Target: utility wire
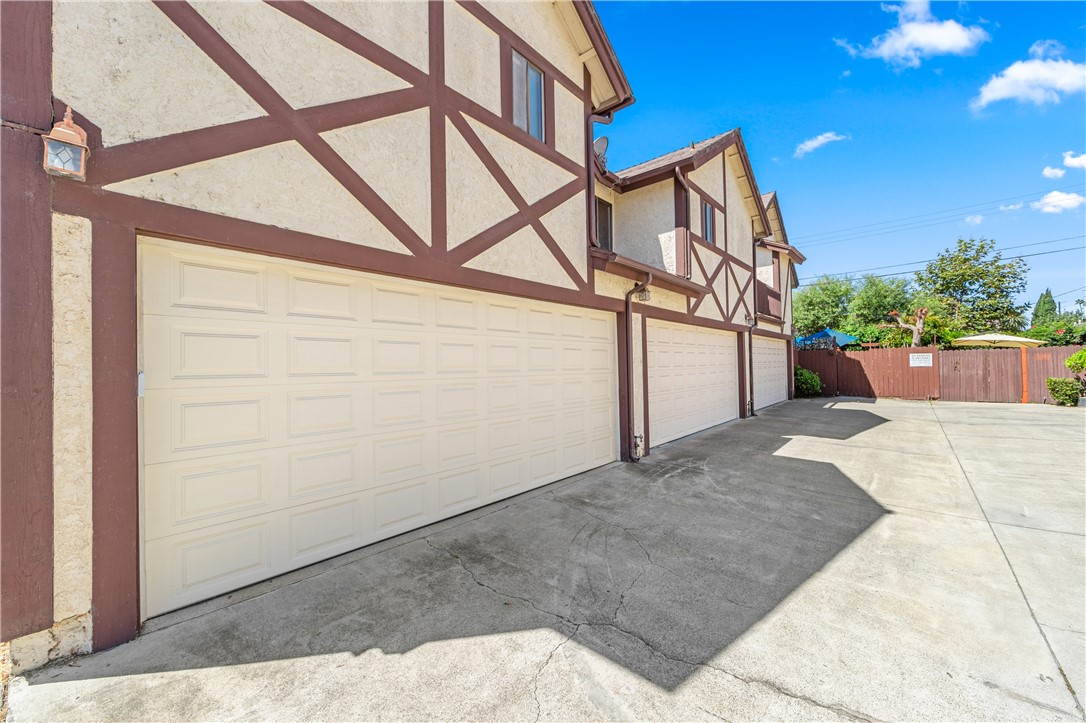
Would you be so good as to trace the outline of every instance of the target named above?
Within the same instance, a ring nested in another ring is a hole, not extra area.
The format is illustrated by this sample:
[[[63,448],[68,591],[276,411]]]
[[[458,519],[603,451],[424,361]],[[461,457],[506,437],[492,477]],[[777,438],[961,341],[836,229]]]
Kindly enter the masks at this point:
[[[1038,256],[1075,251],[1081,251],[1085,248],[1081,246],[1063,249],[1025,254],[1015,256],[1007,257],[1004,260],[1020,259]],[[898,276],[910,274],[920,270],[920,268],[908,270],[883,274],[870,275],[879,278]],[[801,282],[800,286],[810,285]]]
[[[1070,290],[1054,296],[1053,298],[1059,298],[1079,291],[1086,290],[1086,286],[1082,286],[1075,289]]]
[[[1055,190],[1063,190],[1082,187],[1079,183],[1064,186],[981,202],[968,205],[902,217],[895,219],[843,228],[831,231],[821,232],[802,236],[792,237],[792,241],[809,240],[816,240],[820,237],[833,236],[840,234],[850,235],[855,231],[880,226],[894,225],[905,223],[916,222],[929,216],[933,216],[985,206],[1037,195]]]
[[[878,267],[874,267],[846,272],[841,272],[833,274],[824,274],[820,276],[842,277],[872,271],[929,263],[938,259],[928,259]],[[1077,236],[1067,237],[1045,241],[1017,245],[994,249],[997,252],[1048,244],[1077,239],[1086,238],[1086,234]],[[799,281],[804,281],[819,277],[812,276],[800,278]]]

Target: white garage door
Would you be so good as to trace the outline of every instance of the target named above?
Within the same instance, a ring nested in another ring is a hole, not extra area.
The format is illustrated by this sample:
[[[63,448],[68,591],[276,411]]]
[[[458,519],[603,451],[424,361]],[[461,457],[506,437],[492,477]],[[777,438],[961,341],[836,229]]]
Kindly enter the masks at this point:
[[[650,445],[656,446],[738,417],[736,354],[736,334],[653,320],[647,320],[649,424]]]
[[[785,341],[755,336],[752,349],[753,355],[754,407],[758,409],[787,400],[788,396],[788,379],[787,346]]]
[[[614,316],[606,313],[162,241],[141,242],[142,349],[146,389],[143,405],[143,504],[145,613],[154,615],[297,568],[617,459]]]

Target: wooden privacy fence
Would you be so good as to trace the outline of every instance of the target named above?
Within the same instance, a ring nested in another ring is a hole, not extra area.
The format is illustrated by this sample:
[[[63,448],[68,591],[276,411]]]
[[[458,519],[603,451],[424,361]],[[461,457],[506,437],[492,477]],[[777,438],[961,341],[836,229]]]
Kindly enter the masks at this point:
[[[797,350],[796,364],[815,372],[822,378],[824,396],[894,397],[908,399],[940,399],[954,401],[1017,402],[1051,403],[1046,384],[1047,377],[1072,377],[1063,362],[1083,346],[1018,349],[966,349],[941,351],[934,347],[881,349],[843,352],[839,350]]]

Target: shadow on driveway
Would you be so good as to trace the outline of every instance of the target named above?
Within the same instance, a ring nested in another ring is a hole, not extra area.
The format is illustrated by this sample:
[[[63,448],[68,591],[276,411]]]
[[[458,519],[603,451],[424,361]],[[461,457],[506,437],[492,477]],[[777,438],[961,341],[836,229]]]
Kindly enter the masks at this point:
[[[159,629],[119,648],[29,675],[29,685],[281,660],[333,653],[404,653],[430,642],[550,627],[661,687],[672,691],[749,629],[888,512],[832,465],[774,455],[794,435],[847,439],[886,421],[872,412],[800,404],[777,407],[752,420],[728,424],[657,449],[639,464],[615,464],[492,507],[492,512],[437,526],[380,552],[190,620]]]

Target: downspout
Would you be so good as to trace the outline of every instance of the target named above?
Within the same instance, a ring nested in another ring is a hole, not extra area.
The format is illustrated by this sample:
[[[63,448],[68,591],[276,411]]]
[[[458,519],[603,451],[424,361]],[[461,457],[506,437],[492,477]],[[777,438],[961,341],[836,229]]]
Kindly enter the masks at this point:
[[[757,325],[757,321],[756,317],[752,317],[752,322],[749,328],[748,335],[748,385],[749,383],[748,395],[749,417],[757,416],[755,412],[754,399],[754,380],[753,357],[754,330]]]
[[[635,417],[633,403],[634,399],[633,368],[633,345],[632,334],[633,330],[632,317],[632,296],[648,287],[653,279],[652,273],[648,273],[644,281],[636,285],[625,294],[626,353],[627,405],[626,404],[627,416],[625,422],[627,426],[629,444],[628,455],[632,461],[637,461],[641,458],[640,449],[640,444],[635,436]],[[644,359],[642,363],[648,363]]]
[[[685,278],[690,279],[692,276],[690,242],[690,229],[691,225],[690,210],[690,189],[679,166],[675,168],[675,175],[677,180],[684,190],[685,207],[683,213],[684,218],[683,235],[683,249],[685,272]]]

